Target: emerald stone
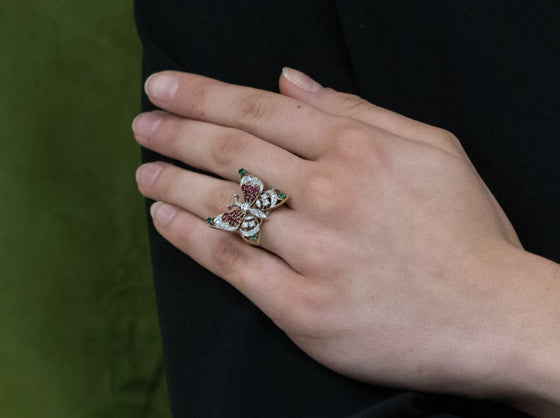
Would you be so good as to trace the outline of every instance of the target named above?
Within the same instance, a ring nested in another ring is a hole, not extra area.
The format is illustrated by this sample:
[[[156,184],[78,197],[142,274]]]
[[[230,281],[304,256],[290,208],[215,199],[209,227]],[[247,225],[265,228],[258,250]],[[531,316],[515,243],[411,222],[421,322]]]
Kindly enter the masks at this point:
[[[206,220],[207,224],[212,225],[214,219],[210,217],[209,216]]]
[[[280,200],[281,199],[284,199],[285,197],[285,195],[282,191],[279,195]]]
[[[239,174],[242,178],[246,173],[246,171],[242,168],[241,167],[238,171]]]
[[[249,238],[253,241],[255,241],[257,237],[256,233],[255,235],[253,235]]]

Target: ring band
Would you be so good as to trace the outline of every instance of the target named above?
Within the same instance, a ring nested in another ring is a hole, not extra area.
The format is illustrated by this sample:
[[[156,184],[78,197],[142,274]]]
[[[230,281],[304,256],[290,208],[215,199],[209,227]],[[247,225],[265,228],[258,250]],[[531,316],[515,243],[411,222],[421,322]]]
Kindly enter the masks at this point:
[[[206,221],[210,227],[231,232],[238,230],[245,242],[254,245],[259,245],[261,226],[268,217],[271,211],[285,203],[289,198],[288,194],[276,189],[270,189],[263,192],[264,184],[258,177],[253,175],[242,168],[238,171],[240,176],[240,184],[243,195],[244,201],[240,203],[238,194],[234,194],[234,203],[226,206],[230,211],[221,214],[213,218],[209,217]]]

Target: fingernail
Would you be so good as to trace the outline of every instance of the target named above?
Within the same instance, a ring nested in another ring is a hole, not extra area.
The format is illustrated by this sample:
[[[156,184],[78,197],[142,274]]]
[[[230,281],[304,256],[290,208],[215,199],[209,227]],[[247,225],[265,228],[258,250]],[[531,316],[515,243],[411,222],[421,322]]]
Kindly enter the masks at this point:
[[[297,70],[287,67],[282,68],[282,74],[286,79],[300,88],[309,92],[313,92],[314,93],[320,91],[323,87],[317,82],[305,74]]]
[[[154,112],[139,114],[134,120],[132,124],[132,128],[136,136],[140,139],[145,139],[150,137],[155,131],[161,122],[161,116]]]
[[[171,75],[167,73],[157,73],[150,76],[147,80],[145,84],[145,88],[146,92],[150,98],[155,99],[161,101],[165,101],[169,100],[174,97],[178,89],[178,82],[176,77]]]
[[[150,211],[152,217],[157,224],[161,225],[165,225],[169,223],[173,219],[177,212],[173,206],[160,202],[156,202],[151,206]]]
[[[136,172],[136,180],[139,185],[148,186],[154,183],[155,180],[164,167],[157,163],[148,163],[139,167]]]

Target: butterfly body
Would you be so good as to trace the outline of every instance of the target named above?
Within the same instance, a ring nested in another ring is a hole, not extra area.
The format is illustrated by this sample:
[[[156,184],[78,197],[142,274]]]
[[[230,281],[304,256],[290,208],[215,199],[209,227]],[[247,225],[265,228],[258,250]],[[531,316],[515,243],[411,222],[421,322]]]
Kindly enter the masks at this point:
[[[286,202],[289,197],[284,193],[276,189],[270,189],[263,192],[264,186],[262,181],[257,177],[249,173],[242,168],[239,171],[241,177],[240,184],[243,194],[243,202],[240,203],[238,194],[234,194],[235,202],[231,205],[226,206],[231,210],[212,218],[206,220],[211,227],[227,231],[232,231],[239,230],[243,239],[247,242],[253,245],[258,245],[260,240],[260,232],[262,223],[266,220],[271,210],[275,209]]]

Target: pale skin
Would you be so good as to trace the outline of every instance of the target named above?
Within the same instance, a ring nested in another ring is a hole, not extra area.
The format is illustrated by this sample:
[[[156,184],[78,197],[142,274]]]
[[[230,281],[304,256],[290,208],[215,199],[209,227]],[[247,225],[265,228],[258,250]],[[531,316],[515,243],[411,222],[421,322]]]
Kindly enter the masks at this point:
[[[280,94],[225,83],[193,74],[173,72],[157,73],[145,83],[150,100],[164,111],[144,113],[133,122],[135,137],[142,146],[221,177],[217,179],[161,162],[143,164],[136,173],[140,192],[157,202],[150,208],[156,229],[173,245],[242,292],[281,328],[299,347],[323,365],[342,374],[370,383],[499,400],[538,416],[560,416],[560,265],[525,251],[507,217],[470,162],[458,139],[448,132],[376,106],[356,96],[324,88],[300,72],[286,68],[279,81]],[[209,228],[204,219],[224,212],[239,189],[239,167],[258,175],[266,185],[290,194],[289,203],[273,211],[263,226],[260,247],[249,246],[236,234]]]

